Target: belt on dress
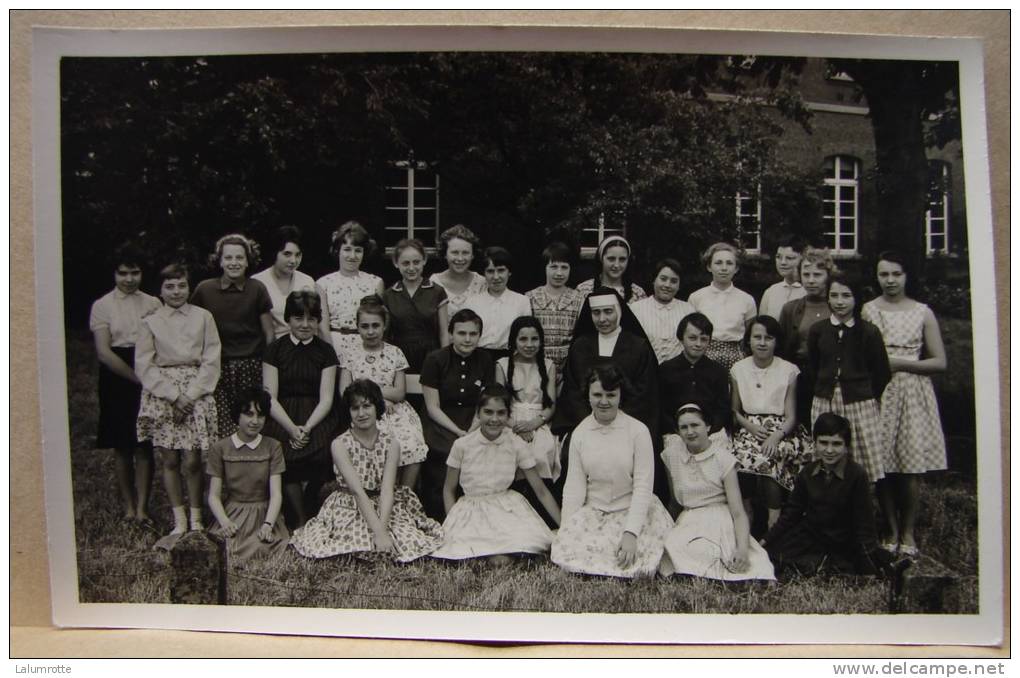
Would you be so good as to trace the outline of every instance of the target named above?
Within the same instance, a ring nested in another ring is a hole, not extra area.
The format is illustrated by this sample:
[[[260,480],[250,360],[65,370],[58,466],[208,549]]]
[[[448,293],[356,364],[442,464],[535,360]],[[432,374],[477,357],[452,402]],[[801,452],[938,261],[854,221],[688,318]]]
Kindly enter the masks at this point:
[[[357,334],[359,330],[352,328],[343,327],[341,328],[331,328],[330,332],[335,332],[339,333],[343,335],[350,335]]]

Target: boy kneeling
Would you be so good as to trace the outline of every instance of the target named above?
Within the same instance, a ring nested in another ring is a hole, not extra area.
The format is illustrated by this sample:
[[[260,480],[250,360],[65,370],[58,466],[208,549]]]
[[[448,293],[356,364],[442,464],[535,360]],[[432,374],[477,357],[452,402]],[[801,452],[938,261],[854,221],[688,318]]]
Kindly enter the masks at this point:
[[[798,476],[793,491],[778,520],[759,543],[766,549],[775,567],[776,574],[790,574],[790,569],[802,574],[813,574],[822,570],[861,574],[890,574],[892,556],[878,547],[870,483],[863,468],[848,457],[851,440],[851,428],[847,419],[833,413],[824,413],[815,420],[813,431],[816,461],[804,468]]]

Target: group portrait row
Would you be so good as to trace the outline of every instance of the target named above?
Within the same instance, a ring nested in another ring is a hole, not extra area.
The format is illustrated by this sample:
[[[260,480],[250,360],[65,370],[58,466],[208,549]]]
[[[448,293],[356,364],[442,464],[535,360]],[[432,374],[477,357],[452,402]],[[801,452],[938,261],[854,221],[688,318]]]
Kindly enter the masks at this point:
[[[743,253],[729,242],[704,243],[702,286],[684,300],[676,298],[686,271],[671,257],[654,263],[649,280],[633,280],[631,242],[614,234],[598,244],[595,277],[570,286],[576,251],[560,241],[544,248],[545,284],[524,293],[509,289],[515,262],[505,247],[483,246],[469,228],[460,224],[441,232],[436,257],[442,269],[426,277],[429,249],[417,239],[400,240],[391,253],[400,280],[389,286],[361,266],[378,248],[368,228],[349,220],[333,232],[330,247],[338,270],[315,280],[300,270],[304,238],[295,226],[282,226],[263,244],[236,233],[222,236],[210,258],[222,274],[195,284],[184,265],[168,260],[159,272],[158,298],[141,291],[144,254],[127,242],[110,256],[115,288],[94,302],[89,317],[99,364],[98,449],[114,449],[117,487],[125,519],[159,529],[148,510],[157,458],[173,520],[157,545],[169,548],[189,531],[205,530],[226,542],[233,562],[276,557],[289,549],[309,559],[378,551],[400,563],[428,557],[452,560],[545,557],[569,572],[626,578],[674,574],[728,580],[766,580],[828,571],[889,576],[920,553],[915,531],[921,476],[947,467],[946,446],[931,376],[947,369],[938,321],[929,307],[907,295],[909,272],[897,252],[882,252],[869,271],[881,294],[864,300],[860,281],[839,269],[829,251],[786,237],[774,250],[777,279],[758,301],[735,285]],[[256,273],[263,252],[269,265]]]

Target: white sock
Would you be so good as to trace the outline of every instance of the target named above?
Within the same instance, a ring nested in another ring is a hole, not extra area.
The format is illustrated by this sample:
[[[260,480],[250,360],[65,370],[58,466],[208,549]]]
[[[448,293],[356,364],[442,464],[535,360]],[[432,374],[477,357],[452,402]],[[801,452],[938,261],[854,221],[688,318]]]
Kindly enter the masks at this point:
[[[192,530],[199,530],[203,529],[202,516],[202,508],[190,507],[190,526]]]
[[[176,506],[172,508],[174,523],[174,527],[171,533],[182,533],[187,531],[187,517],[184,506]]]

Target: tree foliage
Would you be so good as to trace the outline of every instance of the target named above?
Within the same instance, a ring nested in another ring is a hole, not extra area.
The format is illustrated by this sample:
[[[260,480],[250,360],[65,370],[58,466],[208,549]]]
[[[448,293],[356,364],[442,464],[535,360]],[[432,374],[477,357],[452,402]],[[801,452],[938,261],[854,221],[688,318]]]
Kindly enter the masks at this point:
[[[69,306],[79,309],[108,285],[108,277],[95,269],[122,239],[136,239],[150,252],[153,267],[179,257],[204,273],[205,256],[219,234],[240,230],[260,240],[281,223],[294,223],[306,230],[306,270],[318,275],[332,268],[326,252],[329,232],[343,219],[358,218],[374,229],[382,223],[386,177],[392,161],[413,154],[434,163],[442,177],[443,227],[463,220],[488,242],[503,243],[530,261],[548,232],[578,233],[603,216],[611,226],[622,220],[637,243],[638,266],[668,252],[694,265],[697,250],[715,239],[736,237],[734,194],[761,186],[784,230],[805,229],[817,212],[816,175],[781,163],[776,152],[782,136],[779,114],[808,123],[808,115],[791,84],[800,62],[667,54],[480,53],[369,53],[136,58],[65,58],[61,70],[61,122],[65,280]],[[709,92],[729,93],[725,101],[713,100]]]

